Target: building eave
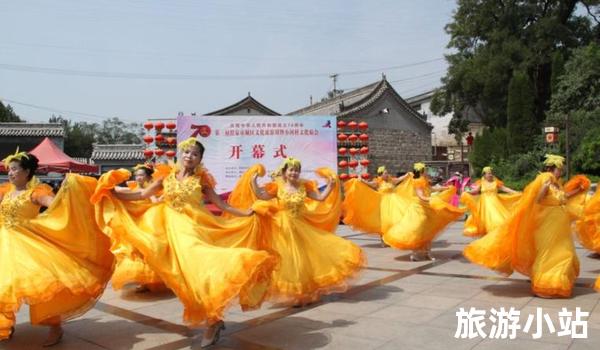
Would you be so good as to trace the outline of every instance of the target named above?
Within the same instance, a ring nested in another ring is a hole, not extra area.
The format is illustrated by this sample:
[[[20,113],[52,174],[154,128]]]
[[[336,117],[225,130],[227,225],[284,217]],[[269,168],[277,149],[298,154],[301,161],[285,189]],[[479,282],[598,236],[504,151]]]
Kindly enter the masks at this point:
[[[215,111],[209,113],[203,114],[208,116],[229,115],[234,113],[240,110],[250,108],[254,109],[265,115],[277,116],[281,115],[281,114],[267,107],[249,95],[241,100],[231,105]]]

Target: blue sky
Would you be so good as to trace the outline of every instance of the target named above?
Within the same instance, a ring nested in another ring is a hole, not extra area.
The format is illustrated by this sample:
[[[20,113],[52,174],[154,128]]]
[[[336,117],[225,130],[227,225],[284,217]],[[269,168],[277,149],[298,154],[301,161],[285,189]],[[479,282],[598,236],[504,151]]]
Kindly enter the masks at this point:
[[[410,1],[406,0],[364,1],[353,0],[309,1],[125,0],[119,1],[97,0],[0,0],[2,10],[0,52],[0,99],[60,110],[70,119],[92,122],[115,116],[128,121],[174,117],[180,111],[200,114],[224,107],[245,97],[248,92],[267,106],[283,114],[307,105],[311,94],[316,102],[333,87],[328,74],[339,73],[338,88],[354,88],[379,80],[383,71],[403,97],[409,97],[437,86],[447,66],[443,58],[448,40],[444,27],[450,20],[456,4],[453,0]],[[30,121],[46,121],[54,112],[9,102],[19,115]],[[59,69],[59,75],[44,72],[48,69]],[[374,72],[362,74],[342,74],[366,70]],[[405,66],[409,67],[384,70],[380,68]],[[111,78],[93,76],[108,74]],[[141,79],[142,74],[153,79]]]

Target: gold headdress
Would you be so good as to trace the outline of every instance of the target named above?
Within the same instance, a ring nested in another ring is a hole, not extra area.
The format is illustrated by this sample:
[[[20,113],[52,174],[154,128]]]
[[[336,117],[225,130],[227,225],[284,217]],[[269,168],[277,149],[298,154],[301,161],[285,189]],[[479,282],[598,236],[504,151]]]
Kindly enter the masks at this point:
[[[3,161],[6,168],[8,168],[10,162],[15,161],[20,161],[23,159],[29,159],[29,155],[25,152],[19,152],[19,148],[18,146],[14,154],[7,156]]]
[[[492,169],[493,171],[492,167],[488,166],[484,167],[482,170],[482,174],[491,173],[492,173]]]
[[[425,169],[426,165],[424,163],[420,162],[413,164],[413,169],[418,172],[422,172]]]
[[[177,147],[178,149],[183,150],[190,148],[196,145],[197,139],[193,137],[191,137],[179,143]]]
[[[288,157],[283,161],[279,167],[271,176],[275,177],[284,175],[283,174],[283,169],[285,168],[290,169],[288,168],[296,167],[300,168],[301,164],[300,160],[292,157]]]
[[[385,166],[381,166],[377,168],[377,173],[378,175],[382,175],[386,170],[386,167]]]
[[[546,154],[545,156],[544,165],[547,166],[554,166],[558,168],[563,168],[565,160],[565,158],[561,156],[552,154]]]
[[[152,164],[146,163],[142,163],[144,164],[139,164],[134,167],[133,170],[134,172],[139,170],[142,169],[147,169],[151,171],[154,171],[154,166]]]

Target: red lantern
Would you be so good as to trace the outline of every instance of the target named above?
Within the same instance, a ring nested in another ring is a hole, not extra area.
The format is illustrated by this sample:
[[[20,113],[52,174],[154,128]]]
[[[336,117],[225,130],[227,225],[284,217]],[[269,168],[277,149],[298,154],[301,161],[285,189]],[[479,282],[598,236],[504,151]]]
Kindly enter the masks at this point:
[[[368,135],[363,133],[363,135],[362,133],[359,137],[359,139],[362,141],[366,141],[370,138],[369,137]]]
[[[368,180],[370,177],[371,176],[367,173],[363,173],[362,175],[361,173],[361,177],[366,180]]]
[[[149,130],[153,128],[153,123],[149,122],[147,122],[143,124],[143,127],[147,130]]]
[[[164,155],[165,151],[161,149],[156,149],[154,152],[155,155],[159,157],[163,155]]]
[[[352,121],[347,124],[348,128],[353,129],[357,129],[355,128],[359,125],[354,121]]]
[[[145,158],[149,158],[153,156],[154,152],[151,150],[147,149],[143,151],[143,153],[145,157]]]
[[[358,125],[358,128],[362,130],[366,130],[368,127],[368,123],[367,123],[363,121],[364,122],[360,122]]]
[[[369,150],[368,147],[365,146],[360,148],[360,153],[363,154],[368,154]]]
[[[170,145],[175,145],[177,141],[178,140],[174,137],[168,137],[167,139],[167,143]]]
[[[337,124],[338,128],[343,128],[347,125],[346,124],[344,121],[340,120]]]
[[[556,133],[548,133],[545,135],[545,139],[547,143],[556,143],[558,140],[558,134]]]
[[[348,137],[346,134],[341,133],[339,134],[338,135],[338,140],[340,141],[344,141],[349,138]]]
[[[163,143],[165,141],[165,137],[161,134],[159,134],[155,136],[155,139],[156,143]]]
[[[344,168],[348,166],[348,162],[344,160],[343,160],[338,163],[338,164],[340,168]]]
[[[348,141],[354,142],[357,141],[358,137],[357,135],[353,134],[352,134],[348,137]]]
[[[152,136],[148,135],[147,135],[143,137],[143,141],[148,144],[152,143],[154,139]]]
[[[348,151],[347,148],[343,147],[342,147],[338,149],[338,153],[341,155],[345,155],[347,152]]]
[[[368,159],[362,159],[361,161],[360,159],[360,163],[361,165],[366,167],[367,166],[371,163],[370,162]]]
[[[356,148],[350,148],[349,151],[351,155],[356,155],[358,153],[358,149]]]
[[[172,158],[176,155],[176,152],[172,150],[170,150],[165,153],[167,157]]]
[[[355,179],[358,178],[358,175],[353,173],[354,174],[350,174],[349,176],[351,179]]]
[[[176,128],[176,123],[172,122],[168,122],[166,125],[166,127],[168,130],[172,130]]]
[[[354,160],[350,160],[352,161],[348,162],[348,166],[354,168],[358,166],[358,161]]]
[[[339,175],[339,179],[345,181],[343,180],[347,180],[349,177],[349,175],[347,173],[343,173]]]
[[[162,122],[156,122],[154,126],[157,131],[158,131],[162,130],[165,126],[166,125]]]

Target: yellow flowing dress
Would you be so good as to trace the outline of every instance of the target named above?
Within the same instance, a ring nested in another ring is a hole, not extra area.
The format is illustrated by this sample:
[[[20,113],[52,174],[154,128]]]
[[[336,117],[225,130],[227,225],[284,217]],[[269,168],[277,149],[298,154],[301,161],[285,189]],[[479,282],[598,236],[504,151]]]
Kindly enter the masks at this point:
[[[103,291],[112,273],[114,259],[109,250],[110,242],[93,220],[94,208],[88,203],[96,185],[96,180],[92,178],[69,174],[50,207],[39,215],[40,206],[36,205],[33,201],[44,196],[52,195],[52,190],[49,186],[39,183],[35,177],[27,184],[27,190],[15,195],[13,186],[7,183],[0,187],[0,339],[6,339],[10,334],[10,329],[15,325],[15,314],[23,303],[30,304],[30,323],[38,325],[56,325],[63,321],[79,316],[92,307]]]
[[[435,195],[431,196],[431,190],[428,179],[424,176],[415,179],[410,175],[399,185],[403,187],[397,191],[404,193],[403,197],[406,204],[400,213],[400,219],[394,222],[391,227],[383,232],[383,239],[385,243],[394,248],[405,250],[421,250],[428,249],[431,243],[442,231],[447,225],[464,215],[465,210],[454,206],[449,203],[456,190],[454,187]],[[421,189],[425,196],[430,196],[430,202],[423,202],[416,194],[416,189]]]
[[[577,234],[580,241],[584,247],[597,253],[600,253],[600,191],[596,190],[595,194],[587,201],[582,217],[577,222]]]
[[[390,181],[385,181],[380,176],[375,179],[377,186],[377,192],[366,184],[356,179],[347,180],[344,184],[344,192],[345,196],[342,206],[344,215],[343,222],[357,230],[367,233],[381,235],[401,219],[408,202],[407,197],[406,185],[404,181],[395,187]]]
[[[143,285],[147,287],[151,290],[160,290],[164,288],[164,284],[157,273],[144,261],[142,254],[126,241],[120,241],[114,238],[111,250],[116,259],[116,266],[111,281],[113,289],[118,290],[122,289],[125,285],[133,283]],[[152,204],[151,199],[139,201],[123,202],[123,204],[131,216],[137,217],[143,214]],[[126,184],[131,191],[137,191],[143,189],[134,181],[130,181]]]
[[[176,178],[177,167],[157,176],[164,176],[162,202],[155,203],[137,215],[131,215],[125,202],[115,198],[109,190],[131,176],[125,169],[108,172],[101,177],[95,194],[92,199],[97,205],[97,220],[111,238],[119,242],[126,242],[142,254],[145,262],[176,295],[184,305],[183,321],[192,326],[210,325],[222,320],[225,309],[237,298],[241,306],[245,310],[259,307],[264,299],[272,272],[277,262],[276,258],[267,252],[241,248],[216,247],[213,236],[259,235],[260,225],[257,216],[235,218],[228,220],[213,216],[203,205],[203,187],[214,187],[215,181],[206,170],[199,168],[195,175],[180,181]]]
[[[269,290],[269,298],[274,301],[297,304],[302,304],[317,301],[321,295],[348,290],[347,280],[356,275],[366,264],[365,256],[359,246],[334,234],[339,221],[340,205],[340,183],[336,181],[335,187],[324,202],[315,201],[307,197],[307,191],[318,191],[316,182],[301,179],[299,188],[290,188],[280,177],[264,186],[268,194],[277,197],[267,202],[257,201],[250,184],[253,173],[265,174],[263,165],[255,165],[249,169],[239,181],[230,198],[230,204],[236,206],[246,206],[253,201],[255,210],[262,213],[263,229],[261,244],[266,245],[266,249],[280,256],[280,264],[274,272]],[[338,177],[329,169],[323,168],[316,171],[323,177]],[[252,241],[238,237],[237,241],[245,241],[252,246]],[[325,215],[325,208],[330,208],[333,214]],[[260,210],[265,207],[269,210]]]
[[[595,194],[589,198],[585,205],[583,214],[576,223],[578,239],[585,248],[600,254],[600,191],[596,190]],[[595,283],[595,289],[600,292],[600,276]]]
[[[482,236],[494,230],[507,220],[511,211],[521,197],[521,193],[507,194],[499,194],[499,189],[505,184],[496,178],[493,181],[488,181],[484,179],[479,180],[475,183],[480,189],[480,195],[472,195],[466,192],[463,192],[460,199],[462,203],[466,205],[471,212],[465,223],[464,236],[475,237]]]
[[[581,214],[585,198],[585,191],[566,199],[565,193],[579,186],[589,189],[589,180],[583,176],[576,176],[563,187],[551,173],[543,172],[525,188],[522,197],[508,221],[483,237],[471,243],[465,248],[464,255],[470,261],[487,267],[505,275],[510,275],[515,270],[531,278],[532,290],[536,295],[547,297],[570,297],[574,282],[579,273],[579,262],[574,247],[571,224]],[[552,182],[545,197],[537,204],[537,196],[546,180]]]

